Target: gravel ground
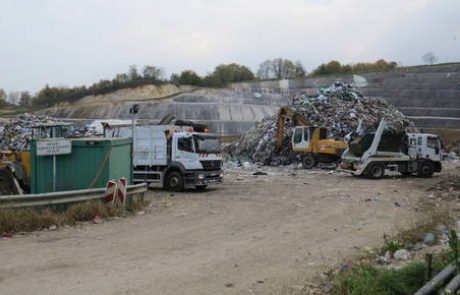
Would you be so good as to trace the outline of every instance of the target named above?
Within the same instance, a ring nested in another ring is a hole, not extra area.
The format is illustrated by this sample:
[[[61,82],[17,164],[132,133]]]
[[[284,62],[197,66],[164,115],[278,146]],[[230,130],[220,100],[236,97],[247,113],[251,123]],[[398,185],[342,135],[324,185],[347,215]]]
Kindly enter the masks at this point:
[[[259,294],[278,294],[282,288],[298,284],[340,261],[344,257],[358,253],[364,247],[381,246],[383,233],[390,234],[416,216],[420,200],[428,196],[426,189],[440,181],[442,174],[429,179],[407,178],[388,178],[376,181],[357,178],[341,173],[319,170],[308,171],[289,168],[263,168],[268,175],[253,175],[257,168],[227,169],[224,184],[203,192],[189,191],[181,193],[173,193],[152,189],[147,194],[152,201],[151,205],[134,217],[108,220],[101,224],[81,224],[75,227],[65,227],[52,231],[37,232],[0,240],[0,294]]]

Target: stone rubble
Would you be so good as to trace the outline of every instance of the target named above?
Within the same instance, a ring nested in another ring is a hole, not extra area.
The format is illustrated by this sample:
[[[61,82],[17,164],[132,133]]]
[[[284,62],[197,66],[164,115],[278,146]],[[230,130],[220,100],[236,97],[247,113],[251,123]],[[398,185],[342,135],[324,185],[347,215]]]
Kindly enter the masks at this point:
[[[330,137],[343,139],[346,134],[355,131],[361,121],[363,126],[374,129],[383,118],[391,123],[390,131],[398,132],[409,130],[415,130],[414,124],[395,108],[382,99],[370,98],[365,97],[350,85],[338,81],[334,85],[320,90],[317,96],[311,97],[307,96],[305,91],[294,94],[291,100],[292,104],[288,107],[311,122],[311,126],[324,127],[328,129]],[[243,134],[238,141],[225,147],[224,151],[228,154],[230,158],[247,160],[266,165],[290,164],[295,157],[290,150],[290,140],[293,126],[285,126],[285,136],[283,147],[280,152],[276,152],[276,115],[265,119],[254,128]]]

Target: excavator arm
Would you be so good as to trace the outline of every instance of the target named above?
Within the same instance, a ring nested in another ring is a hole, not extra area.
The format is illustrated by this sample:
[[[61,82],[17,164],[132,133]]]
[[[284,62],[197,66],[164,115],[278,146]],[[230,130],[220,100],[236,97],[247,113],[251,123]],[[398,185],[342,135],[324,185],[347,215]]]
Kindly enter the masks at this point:
[[[277,150],[280,150],[283,144],[285,137],[285,124],[289,121],[291,126],[307,126],[308,124],[307,120],[300,114],[288,107],[281,107],[277,117],[276,130],[276,146]]]

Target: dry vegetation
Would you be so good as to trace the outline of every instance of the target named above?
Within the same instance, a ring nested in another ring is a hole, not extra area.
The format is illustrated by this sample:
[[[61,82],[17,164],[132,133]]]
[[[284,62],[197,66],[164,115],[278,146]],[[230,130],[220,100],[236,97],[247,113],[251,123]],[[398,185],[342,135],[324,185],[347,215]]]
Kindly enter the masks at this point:
[[[134,213],[144,207],[147,203],[142,200],[135,200],[128,204],[126,208],[119,204],[105,203],[98,200],[91,201],[80,203],[70,206],[66,211],[61,213],[52,211],[49,209],[38,210],[32,209],[18,209],[0,208],[0,234],[4,234],[22,232],[27,232],[49,228],[51,226],[71,225],[79,222],[92,220],[97,217],[104,218],[119,216],[127,216]]]

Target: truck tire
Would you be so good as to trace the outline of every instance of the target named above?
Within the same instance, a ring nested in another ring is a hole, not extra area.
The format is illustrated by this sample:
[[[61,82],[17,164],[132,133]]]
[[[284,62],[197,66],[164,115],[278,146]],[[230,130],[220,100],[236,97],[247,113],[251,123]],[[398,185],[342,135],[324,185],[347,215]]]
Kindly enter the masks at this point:
[[[370,164],[370,166],[366,169],[367,171],[366,175],[368,178],[375,179],[379,179],[383,177],[385,173],[385,168],[384,164],[380,163],[372,163],[374,164]]]
[[[314,157],[311,155],[307,155],[302,158],[302,168],[307,169],[312,169],[317,164],[316,161],[315,157]]]
[[[168,190],[174,191],[178,192],[183,190],[184,188],[184,181],[183,177],[181,173],[176,171],[174,171],[167,174],[166,181],[165,185]]]
[[[421,162],[418,168],[417,175],[418,177],[427,178],[431,177],[433,175],[434,171],[434,167],[432,163],[428,162]]]
[[[11,174],[8,168],[1,168],[0,171],[0,195],[7,195],[14,194],[14,190],[13,181]]]

